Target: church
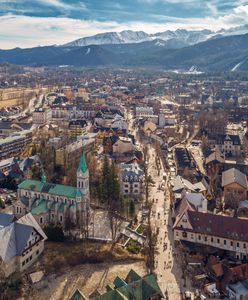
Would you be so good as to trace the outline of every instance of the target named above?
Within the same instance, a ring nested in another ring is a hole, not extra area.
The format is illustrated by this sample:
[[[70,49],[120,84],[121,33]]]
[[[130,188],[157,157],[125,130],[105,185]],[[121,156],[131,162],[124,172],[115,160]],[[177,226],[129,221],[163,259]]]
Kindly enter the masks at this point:
[[[89,213],[90,207],[89,178],[89,171],[87,166],[85,154],[81,153],[80,162],[77,169],[77,187],[59,184],[50,183],[46,182],[46,177],[43,175],[40,181],[27,179],[18,185],[17,201],[13,204],[13,212],[18,219],[30,211],[38,223],[42,226],[49,223],[60,223],[64,227],[68,219],[75,224],[86,224]]]

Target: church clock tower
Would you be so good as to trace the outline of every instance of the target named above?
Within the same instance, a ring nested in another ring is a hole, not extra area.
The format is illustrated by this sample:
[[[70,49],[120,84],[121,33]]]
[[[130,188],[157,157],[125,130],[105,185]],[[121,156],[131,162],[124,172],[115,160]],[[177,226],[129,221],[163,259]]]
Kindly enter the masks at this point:
[[[89,172],[86,161],[85,153],[83,152],[81,155],[79,164],[77,170],[77,193],[76,197],[77,205],[81,221],[79,222],[86,228],[87,226],[89,217],[90,207],[90,203],[89,182]]]

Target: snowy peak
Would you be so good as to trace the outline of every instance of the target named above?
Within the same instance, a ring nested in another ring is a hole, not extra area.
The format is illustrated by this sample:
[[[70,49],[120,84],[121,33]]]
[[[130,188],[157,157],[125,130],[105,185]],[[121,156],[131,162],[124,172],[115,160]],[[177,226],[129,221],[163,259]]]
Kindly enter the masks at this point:
[[[155,40],[166,41],[176,41],[177,45],[182,44],[182,47],[192,45],[209,40],[210,39],[219,37],[224,36],[235,35],[248,33],[248,23],[247,25],[231,28],[226,30],[222,29],[216,32],[211,31],[206,29],[202,30],[194,30],[178,29],[174,31],[170,30],[165,31],[152,34],[148,34],[143,31],[138,31],[126,30],[119,32],[110,32],[102,33],[87,37],[81,38],[71,42],[64,45],[63,46],[75,47],[76,46],[103,45],[108,44],[119,44],[138,43]]]
[[[63,46],[83,46],[94,45],[113,44],[134,43],[140,42],[148,40],[149,36],[148,34],[142,31],[138,31],[124,30],[126,31],[118,32],[112,32],[102,33],[89,37],[82,38],[66,44]]]

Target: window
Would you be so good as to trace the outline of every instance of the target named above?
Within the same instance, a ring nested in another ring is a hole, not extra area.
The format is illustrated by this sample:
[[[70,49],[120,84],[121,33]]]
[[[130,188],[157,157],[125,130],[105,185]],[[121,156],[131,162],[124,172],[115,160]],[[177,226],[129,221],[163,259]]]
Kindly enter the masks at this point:
[[[244,242],[243,246],[244,250],[246,248],[246,244]]]
[[[211,242],[215,241],[214,240],[212,236],[211,238]]]
[[[23,267],[25,265],[25,261],[23,261],[22,264]]]
[[[43,224],[43,219],[44,218],[40,217],[40,224]]]
[[[205,242],[207,242],[207,237],[204,238]]]
[[[22,212],[22,208],[20,206],[19,211],[20,209],[20,215]]]
[[[128,193],[128,190],[125,190],[124,193]]]
[[[177,230],[176,232],[176,236],[180,235],[179,234]]]
[[[39,250],[37,250],[36,253],[37,256],[39,254]]]
[[[194,239],[194,235],[192,233],[191,235],[191,239]]]
[[[201,240],[201,235],[198,235],[198,239]]]
[[[16,207],[16,213],[19,213],[19,207]]]
[[[32,259],[32,254],[29,259],[30,259],[31,262]]]
[[[182,235],[182,237],[187,238],[187,232],[183,232]]]
[[[60,216],[60,222],[64,221],[63,220],[63,216]]]
[[[217,242],[218,243],[220,243],[220,239],[218,237]]]
[[[230,245],[233,246],[233,241],[232,242],[231,240]]]
[[[226,245],[226,240],[224,240],[224,245]]]
[[[237,242],[237,247],[239,247],[239,242]]]

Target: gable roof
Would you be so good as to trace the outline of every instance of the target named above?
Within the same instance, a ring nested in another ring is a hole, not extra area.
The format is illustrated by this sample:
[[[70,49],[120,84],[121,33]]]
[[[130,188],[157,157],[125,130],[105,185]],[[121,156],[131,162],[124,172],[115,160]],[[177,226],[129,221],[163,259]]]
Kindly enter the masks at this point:
[[[188,210],[187,213],[189,221],[192,227],[193,227],[193,231],[199,233],[204,234],[237,240],[242,241],[248,241],[248,220],[231,217],[226,216],[200,212]]]
[[[13,214],[0,213],[0,230],[3,227],[5,227],[12,223],[16,218],[15,217]]]
[[[208,164],[212,162],[219,163],[224,163],[225,161],[223,156],[220,151],[217,150],[213,151],[207,158],[206,156],[205,163],[206,164]]]
[[[223,187],[232,183],[237,183],[243,187],[247,189],[248,185],[247,182],[247,178],[245,174],[241,172],[238,169],[232,168],[228,170],[227,170],[222,173],[222,187]]]
[[[40,226],[35,219],[31,213],[29,213],[25,215],[16,221],[18,222],[16,223],[29,225],[33,227],[34,227],[43,238],[45,241],[47,238],[47,237],[43,230],[42,230]]]
[[[3,260],[4,261],[8,260],[15,256],[20,256],[23,252],[29,238],[31,234],[33,229],[31,226],[22,224],[15,223],[11,223],[11,224],[7,226],[0,230],[0,241],[1,239],[0,248],[0,256]]]

